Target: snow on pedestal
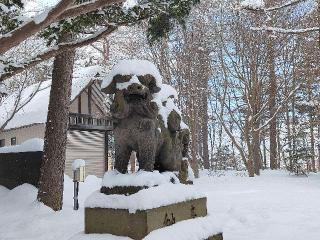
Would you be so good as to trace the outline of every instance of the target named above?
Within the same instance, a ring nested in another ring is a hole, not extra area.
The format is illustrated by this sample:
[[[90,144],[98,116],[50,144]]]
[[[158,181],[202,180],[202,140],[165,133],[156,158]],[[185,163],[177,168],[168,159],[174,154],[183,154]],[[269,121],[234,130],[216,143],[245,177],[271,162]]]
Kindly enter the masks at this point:
[[[139,210],[144,210],[156,208],[168,205],[186,201],[205,197],[205,195],[197,190],[192,186],[188,186],[183,184],[178,184],[166,183],[159,186],[141,190],[134,194],[128,196],[124,195],[119,195],[115,194],[111,195],[106,195],[97,191],[88,197],[85,202],[85,208],[104,208],[121,209],[125,209],[129,211],[129,213],[134,213]]]
[[[110,171],[106,172],[103,178],[102,182],[102,186],[110,188],[117,186],[132,186],[151,187],[161,185],[167,183],[179,183],[179,181],[175,174],[172,172],[167,172],[159,173],[159,171],[148,172],[146,171],[140,171],[133,173],[122,174],[117,171],[118,170],[112,170],[114,171]]]

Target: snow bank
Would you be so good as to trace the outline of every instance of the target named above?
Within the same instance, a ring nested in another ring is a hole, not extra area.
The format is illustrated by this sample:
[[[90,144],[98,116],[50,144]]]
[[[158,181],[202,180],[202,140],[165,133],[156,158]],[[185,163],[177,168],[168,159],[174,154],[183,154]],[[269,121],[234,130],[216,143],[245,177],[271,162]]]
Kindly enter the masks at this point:
[[[188,186],[181,184],[177,184],[167,183],[159,186],[141,190],[134,194],[128,196],[122,195],[108,195],[101,193],[97,191],[87,198],[85,202],[85,207],[92,208],[103,208],[124,209],[128,209],[129,213],[134,213],[138,210],[143,210],[155,208],[167,205],[198,198],[205,197],[202,193],[198,192],[194,186]]]
[[[240,4],[242,8],[255,9],[263,9],[265,6],[264,0],[245,0],[240,3]]]
[[[132,240],[132,239],[128,237],[114,236],[116,235],[106,234],[86,234],[83,232],[77,234],[76,235],[69,239],[67,240]]]
[[[304,239],[313,240],[319,240],[320,232],[319,226],[320,218],[319,200],[320,196],[320,173],[312,174],[307,177],[290,176],[286,171],[262,171],[261,176],[252,178],[246,177],[242,173],[227,171],[225,176],[217,177],[202,176],[195,180],[194,188],[207,194],[208,214],[213,223],[206,226],[219,230],[221,225],[225,240],[251,240],[255,239],[262,240],[300,240]],[[58,240],[105,240],[128,240],[128,238],[102,234],[84,235],[84,214],[83,201],[94,191],[99,190],[102,181],[94,176],[88,176],[85,182],[80,184],[79,200],[80,208],[77,212],[73,210],[73,182],[69,177],[65,177],[64,186],[64,202],[62,211],[55,212],[48,208],[35,202],[37,194],[37,189],[31,185],[25,184],[14,189],[10,190],[0,186],[0,239],[9,240]],[[151,233],[145,239],[152,240],[160,239],[185,240],[195,240],[195,238],[182,238],[187,236],[183,232],[190,234],[193,228],[198,232],[198,223],[192,224],[184,221]],[[167,191],[164,196],[168,195],[171,191]],[[161,230],[165,231],[160,234]]]
[[[179,181],[175,174],[171,172],[166,172],[160,173],[157,171],[150,172],[144,171],[140,171],[133,173],[122,174],[117,171],[118,170],[112,170],[114,171],[109,171],[105,173],[103,178],[102,185],[106,187],[111,188],[115,186],[143,186],[152,187],[158,185],[160,185],[172,182],[177,183],[179,183]]]
[[[72,170],[75,171],[79,168],[82,167],[86,166],[85,165],[85,160],[81,159],[77,159],[73,161],[72,166]]]
[[[44,205],[36,201],[37,195],[37,188],[29,184],[24,184],[13,189],[12,191],[0,186],[0,239],[3,240],[55,240],[65,240],[84,230],[84,211],[83,204],[85,199],[94,191],[100,188],[101,181],[102,180],[94,176],[88,176],[85,183],[80,183],[79,198],[80,209],[77,211],[73,211],[73,183],[72,179],[65,175],[64,184],[64,192],[63,207],[62,211],[56,212]]]
[[[102,84],[102,88],[104,88],[108,87],[111,83],[114,77],[115,76],[119,74],[122,75],[134,75],[138,76],[150,74],[151,75],[156,78],[156,85],[161,88],[162,82],[162,78],[158,70],[154,64],[147,60],[121,60],[113,67],[109,75],[104,80]]]
[[[0,153],[9,153],[26,152],[30,152],[43,151],[43,147],[44,143],[43,139],[37,138],[33,138],[24,142],[20,145],[10,146],[0,148]]]

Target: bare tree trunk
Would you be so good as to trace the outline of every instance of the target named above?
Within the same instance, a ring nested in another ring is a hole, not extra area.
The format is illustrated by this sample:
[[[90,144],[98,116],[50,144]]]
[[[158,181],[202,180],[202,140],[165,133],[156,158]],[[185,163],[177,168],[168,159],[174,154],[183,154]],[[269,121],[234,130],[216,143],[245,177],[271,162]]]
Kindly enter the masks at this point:
[[[315,140],[314,135],[313,122],[313,118],[312,114],[310,114],[310,118],[309,122],[310,128],[310,136],[311,152],[311,171],[316,172],[315,154]]]
[[[263,134],[262,143],[263,141],[263,166],[264,164],[263,168],[265,169],[267,168],[267,164],[266,149],[266,145],[265,134]]]
[[[254,160],[253,149],[249,149],[249,154],[247,164],[247,168],[249,175],[249,177],[254,177],[255,173]]]
[[[196,148],[196,130],[194,129],[195,127],[195,122],[193,119],[192,123],[191,130],[191,137],[192,135],[191,142],[191,156],[192,158],[190,162],[191,163],[191,167],[193,170],[195,177],[198,178],[199,176],[199,169],[197,153]],[[194,119],[196,118],[192,118]]]
[[[248,171],[249,175],[249,177],[254,177],[255,171],[254,164],[254,160],[253,147],[252,140],[250,134],[251,129],[253,129],[252,124],[252,119],[251,119],[248,117],[247,117],[244,134],[245,139],[248,151],[248,158],[246,167]]]
[[[275,71],[274,54],[274,48],[273,43],[270,36],[269,40],[268,53],[269,74],[270,78],[269,93],[269,103],[270,119],[272,116],[272,120],[270,122],[270,127],[269,131],[270,137],[270,168],[273,169],[277,169],[277,116],[273,117],[274,115],[276,110],[276,101],[277,87]]]
[[[280,169],[281,165],[281,159],[284,159],[281,156],[281,152],[283,157],[283,151],[279,151],[282,149],[281,146],[280,131],[277,131],[277,168]],[[281,127],[279,124],[277,128],[280,129],[281,129]],[[278,123],[280,122],[279,120]]]
[[[318,126],[318,135],[317,133],[318,137],[318,171],[320,171],[320,141],[319,143],[320,139],[320,122],[319,124],[320,120],[320,115],[317,116]]]
[[[202,132],[201,130],[203,137],[202,135],[203,154],[203,158],[204,168],[206,169],[210,169],[209,154],[209,145],[208,147],[209,140],[209,136],[208,124],[209,120],[208,111],[208,92],[207,92],[203,94],[202,105],[203,103],[202,118]],[[207,84],[205,89],[208,89]]]
[[[254,167],[254,171],[256,175],[260,175],[261,163],[260,146],[260,135],[258,131],[253,131],[253,143],[252,141],[253,149],[253,155]]]
[[[68,125],[69,107],[71,91],[73,69],[75,53],[74,51],[66,51],[56,56],[53,66],[52,82],[46,127],[44,149],[41,168],[41,173],[39,183],[38,200],[56,211],[61,210],[63,202],[63,191],[64,175],[66,152],[67,137]],[[71,39],[71,35],[66,35],[61,37],[60,41],[64,42]]]
[[[290,150],[292,149],[292,139],[291,132],[290,117],[289,113],[290,109],[290,107],[288,103],[286,106],[286,112],[285,117],[287,132],[288,145],[289,149]],[[291,150],[288,154],[289,156],[289,166],[287,166],[291,172],[292,168],[292,155]],[[286,95],[289,91],[288,82],[289,81],[285,80],[285,87]]]

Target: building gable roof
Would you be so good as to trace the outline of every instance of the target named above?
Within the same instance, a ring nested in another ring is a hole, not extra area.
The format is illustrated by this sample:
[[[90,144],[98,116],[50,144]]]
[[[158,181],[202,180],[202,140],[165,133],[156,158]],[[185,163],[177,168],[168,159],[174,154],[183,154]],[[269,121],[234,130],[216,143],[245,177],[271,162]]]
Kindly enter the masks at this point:
[[[15,128],[37,123],[45,123],[47,119],[47,115],[48,109],[50,92],[51,88],[51,79],[43,82],[34,84],[28,87],[22,91],[20,102],[20,107],[29,99],[31,95],[35,93],[34,97],[22,108],[17,112],[7,125],[4,130]],[[71,97],[71,102],[78,97],[80,93],[90,85],[91,85],[96,78],[97,73],[101,73],[101,68],[98,66],[94,66],[92,67],[88,67],[75,70],[73,75],[73,79]],[[13,94],[7,97],[5,101],[1,104],[0,109],[0,126],[9,118],[14,109],[16,105],[17,93],[13,93]]]

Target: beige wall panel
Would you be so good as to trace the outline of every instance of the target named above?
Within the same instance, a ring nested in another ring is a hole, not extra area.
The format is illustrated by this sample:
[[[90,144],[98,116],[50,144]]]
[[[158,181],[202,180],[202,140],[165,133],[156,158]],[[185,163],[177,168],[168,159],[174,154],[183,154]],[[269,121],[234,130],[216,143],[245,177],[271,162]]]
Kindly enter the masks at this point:
[[[76,98],[72,103],[71,105],[70,103],[69,110],[72,114],[73,113],[78,113],[78,98]]]
[[[95,117],[100,118],[104,116],[105,114],[106,113],[102,113],[102,112],[93,101],[92,104],[92,116]]]
[[[0,139],[5,139],[5,146],[10,146],[11,144],[11,138],[16,137],[16,144],[18,145],[29,139],[34,138],[44,138],[45,126],[45,124],[36,124],[34,125],[10,130],[0,133]]]
[[[81,95],[81,113],[84,114],[89,114],[88,107],[88,95],[86,91],[83,91]]]

